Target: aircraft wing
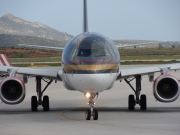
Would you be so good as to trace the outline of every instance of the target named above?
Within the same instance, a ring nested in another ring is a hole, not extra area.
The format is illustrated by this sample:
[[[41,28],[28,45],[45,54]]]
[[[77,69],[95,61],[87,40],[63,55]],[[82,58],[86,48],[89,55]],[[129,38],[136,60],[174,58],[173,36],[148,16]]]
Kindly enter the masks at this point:
[[[147,42],[145,43],[133,44],[126,44],[122,46],[117,46],[116,44],[116,46],[119,50],[121,48],[134,47],[142,45],[152,44],[154,42]]]
[[[46,46],[34,45],[20,44],[17,45],[20,47],[25,47],[32,48],[41,49],[54,50],[59,51],[63,51],[64,48],[62,47],[54,47]]]
[[[46,46],[36,45],[22,44],[18,44],[19,47],[23,47],[32,48],[41,49],[54,50],[58,51],[62,51],[65,49],[62,47],[54,47]],[[142,45],[152,44],[154,42],[146,42],[146,43],[132,44],[126,44],[122,46],[120,46],[116,45],[116,46],[119,50],[121,48],[134,47]]]
[[[128,77],[132,77],[138,75],[150,75],[156,73],[154,72],[159,72],[166,73],[170,70],[176,70],[180,69],[180,63],[175,63],[177,64],[164,64],[160,65],[148,66],[144,66],[129,68],[124,68],[120,69],[120,73],[117,79],[119,79]]]
[[[60,76],[58,74],[59,71],[60,73],[61,69],[52,69],[40,68],[36,68],[20,67],[4,66],[0,66],[0,73],[8,73],[12,74],[16,73],[17,74],[21,74],[31,76],[39,76],[47,78],[61,81],[62,80]]]
[[[61,69],[57,69],[53,68],[54,69],[46,68],[38,68],[22,67],[13,67],[7,56],[4,54],[0,54],[0,76],[7,76],[5,75],[13,76],[17,74],[20,74],[30,76],[38,76],[51,79],[62,81],[62,80],[59,74],[57,73],[61,72]]]

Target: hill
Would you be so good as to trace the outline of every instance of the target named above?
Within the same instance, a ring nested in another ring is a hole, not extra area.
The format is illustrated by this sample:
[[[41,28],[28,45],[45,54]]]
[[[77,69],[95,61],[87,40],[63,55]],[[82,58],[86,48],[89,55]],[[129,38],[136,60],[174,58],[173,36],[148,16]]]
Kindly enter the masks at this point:
[[[19,44],[29,44],[40,45],[51,46],[55,46],[64,47],[67,42],[66,40],[62,41],[53,40],[47,39],[36,37],[31,36],[17,35],[16,35],[0,34],[0,46],[6,47],[11,46],[17,46]]]
[[[15,46],[18,44],[31,44],[38,45],[57,46],[61,46],[59,47],[65,46],[65,45],[73,36],[68,34],[64,32],[60,32],[43,24],[35,22],[32,22],[26,21],[11,14],[6,14],[0,18],[0,46]],[[115,44],[118,45],[142,43],[149,42],[153,42],[153,44],[142,46],[140,47],[146,47],[151,48],[158,47],[173,48],[180,47],[180,43],[179,41],[175,42],[165,42],[157,41],[137,40],[114,40]]]
[[[36,22],[32,22],[26,21],[11,14],[6,14],[0,18],[0,34],[4,34],[17,35],[31,36],[43,38],[48,39],[62,41],[68,41],[71,37],[72,39],[72,35],[66,34],[68,33],[58,31],[43,24]]]

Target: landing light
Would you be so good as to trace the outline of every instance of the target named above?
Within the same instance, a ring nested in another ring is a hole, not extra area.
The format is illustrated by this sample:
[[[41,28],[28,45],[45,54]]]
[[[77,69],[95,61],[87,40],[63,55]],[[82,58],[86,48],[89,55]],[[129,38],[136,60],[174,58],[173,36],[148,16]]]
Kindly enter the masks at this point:
[[[86,93],[85,96],[88,100],[91,96],[91,94],[90,93]]]

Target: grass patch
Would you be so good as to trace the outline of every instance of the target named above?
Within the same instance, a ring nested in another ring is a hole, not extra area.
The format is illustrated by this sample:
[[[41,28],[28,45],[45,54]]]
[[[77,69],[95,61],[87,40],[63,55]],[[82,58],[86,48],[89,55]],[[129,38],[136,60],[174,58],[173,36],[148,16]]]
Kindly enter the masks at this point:
[[[180,61],[172,60],[170,61],[127,61],[121,62],[121,65],[132,65],[145,64],[168,64],[177,63]]]
[[[61,58],[59,57],[44,57],[40,58],[10,58],[10,61],[13,62],[60,62],[61,60]]]
[[[180,55],[157,55],[153,56],[149,55],[151,56],[121,56],[121,60],[159,60],[172,59],[173,60],[180,59]]]
[[[123,65],[127,65],[144,64],[162,64],[177,63],[179,62],[180,56],[178,55],[163,55],[157,56],[157,55],[155,56],[121,56],[121,64]],[[44,57],[40,58],[10,58],[10,60],[13,64],[14,62],[13,66],[22,67],[31,67],[35,66],[39,67],[50,66],[61,66],[61,58],[59,57]],[[43,63],[34,63],[34,65],[33,66],[30,64],[34,62],[45,62]],[[22,63],[24,62],[30,62],[28,63]],[[55,62],[53,63],[48,63],[50,62]],[[142,61],[143,60],[145,61]],[[148,61],[149,60],[151,61]]]

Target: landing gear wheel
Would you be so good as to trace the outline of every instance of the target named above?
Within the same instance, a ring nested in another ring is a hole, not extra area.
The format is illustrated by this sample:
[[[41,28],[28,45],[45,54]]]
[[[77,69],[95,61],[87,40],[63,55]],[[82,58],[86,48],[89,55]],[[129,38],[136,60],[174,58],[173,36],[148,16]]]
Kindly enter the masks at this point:
[[[94,120],[98,120],[98,113],[97,109],[94,109],[93,112],[93,118]]]
[[[49,97],[48,96],[44,96],[43,99],[43,110],[45,111],[49,111],[50,110],[49,107]]]
[[[89,109],[87,109],[85,113],[85,116],[86,120],[90,120],[91,116],[91,110]]]
[[[134,110],[135,108],[135,100],[134,95],[129,95],[128,108],[130,110]]]
[[[140,100],[140,109],[142,110],[146,110],[147,108],[147,102],[146,95],[141,95]]]
[[[38,104],[37,99],[37,97],[36,96],[32,96],[31,99],[31,109],[33,112],[37,111]]]

